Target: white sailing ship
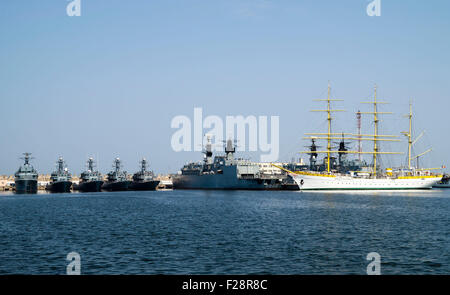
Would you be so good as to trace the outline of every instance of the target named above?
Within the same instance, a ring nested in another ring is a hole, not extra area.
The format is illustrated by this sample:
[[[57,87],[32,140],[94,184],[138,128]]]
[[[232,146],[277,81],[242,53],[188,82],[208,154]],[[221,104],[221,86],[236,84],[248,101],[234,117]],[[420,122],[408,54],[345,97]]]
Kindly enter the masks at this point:
[[[375,93],[373,101],[364,103],[372,104],[374,108],[372,112],[359,112],[357,113],[373,115],[374,129],[374,134],[331,133],[332,113],[342,111],[331,109],[331,102],[340,100],[330,98],[330,86],[328,86],[328,99],[318,99],[318,101],[327,101],[327,109],[323,110],[312,110],[314,111],[327,113],[328,129],[328,133],[307,133],[309,139],[323,139],[327,141],[327,149],[324,151],[314,151],[315,155],[320,154],[326,154],[326,171],[321,172],[315,171],[290,171],[282,167],[275,165],[274,166],[287,172],[291,175],[301,190],[390,190],[423,189],[430,189],[442,179],[442,175],[429,172],[433,168],[425,169],[420,169],[411,165],[411,160],[420,156],[430,151],[431,149],[415,157],[411,157],[411,147],[414,141],[412,139],[412,109],[410,105],[409,122],[409,131],[402,133],[408,137],[408,167],[396,169],[388,168],[383,174],[377,162],[379,154],[401,154],[394,152],[383,152],[379,150],[379,141],[400,141],[395,139],[393,135],[382,135],[378,134],[379,114],[390,114],[390,112],[378,112],[378,105],[384,103],[377,100],[377,89],[375,85]],[[373,160],[372,167],[366,171],[349,171],[343,174],[331,169],[330,161],[332,153],[359,154],[373,154]],[[353,140],[368,140],[373,141],[373,151],[363,152],[362,150],[356,151],[333,151],[331,147],[331,141],[334,139],[340,139],[339,135],[348,136],[344,139]],[[311,151],[307,151],[305,153],[311,154]]]

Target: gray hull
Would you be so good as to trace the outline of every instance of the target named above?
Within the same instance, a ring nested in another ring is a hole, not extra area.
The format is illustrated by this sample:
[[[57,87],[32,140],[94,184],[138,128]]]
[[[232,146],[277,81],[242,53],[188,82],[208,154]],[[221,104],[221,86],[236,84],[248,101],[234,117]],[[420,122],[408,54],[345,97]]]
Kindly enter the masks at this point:
[[[103,184],[103,181],[99,181],[101,180],[97,181],[91,181],[81,182],[79,185],[75,186],[74,185],[74,190],[77,190],[83,192],[100,192]]]
[[[156,190],[157,187],[160,181],[156,180],[151,180],[153,181],[134,182],[131,183],[128,188],[130,189],[128,190],[145,191]]]
[[[72,183],[71,181],[55,181],[57,182],[53,182],[49,183],[46,187],[46,191],[47,190],[53,193],[64,193],[69,192],[71,191]]]
[[[131,182],[132,181],[118,181],[114,182],[105,182],[102,187],[103,190],[112,191],[127,191]]]
[[[205,189],[228,190],[262,190],[268,188],[264,185],[264,181],[259,179],[242,179],[237,177],[236,166],[224,166],[223,174],[203,175],[178,175],[173,178],[173,185],[175,189]]]
[[[15,183],[15,189],[16,193],[21,194],[25,194],[29,193],[32,194],[37,193],[37,180],[16,180]]]

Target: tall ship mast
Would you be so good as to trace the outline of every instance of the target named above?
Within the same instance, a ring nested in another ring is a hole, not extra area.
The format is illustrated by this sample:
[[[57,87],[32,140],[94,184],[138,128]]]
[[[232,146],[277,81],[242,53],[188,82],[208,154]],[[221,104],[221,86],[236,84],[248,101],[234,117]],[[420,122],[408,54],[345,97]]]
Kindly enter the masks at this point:
[[[358,112],[358,114],[366,114],[373,115],[374,130],[373,134],[332,133],[332,113],[344,111],[331,108],[331,102],[336,101],[342,101],[337,99],[331,99],[330,93],[332,88],[328,84],[328,95],[327,99],[320,99],[315,101],[325,101],[327,104],[327,108],[323,110],[312,110],[315,112],[326,112],[327,116],[328,128],[327,133],[307,133],[306,139],[327,140],[327,149],[322,151],[314,151],[315,154],[325,154],[326,171],[297,171],[293,172],[281,167],[274,165],[290,174],[301,190],[375,190],[398,189],[429,189],[443,177],[439,174],[433,174],[428,170],[407,168],[409,169],[396,169],[388,168],[385,173],[381,172],[378,156],[382,154],[401,154],[397,152],[388,152],[380,151],[380,142],[385,141],[400,141],[393,135],[385,135],[379,134],[379,116],[383,114],[391,114],[391,112],[380,112],[377,105],[386,103],[377,100],[377,88],[375,85],[373,101],[362,103],[369,104],[373,104],[373,111],[367,112]],[[371,167],[362,171],[348,171],[343,173],[331,168],[331,155],[335,153],[342,154],[372,154],[372,162]],[[373,141],[373,151],[353,151],[341,148],[336,151],[332,150],[331,143],[333,139],[360,140]],[[311,151],[301,152],[311,154]]]
[[[356,114],[357,118],[357,122],[358,138],[358,152],[362,152],[362,148],[361,133],[361,113],[359,109],[358,112]],[[361,153],[358,153],[358,160],[360,164],[362,162]]]
[[[30,163],[31,153],[23,153],[24,157],[20,159],[24,159],[24,165],[20,166],[18,170],[15,174],[15,192],[20,194],[29,193],[37,193],[38,173]]]
[[[359,112],[360,114],[364,114],[373,115],[374,131],[374,135],[364,135],[369,138],[361,138],[359,134],[358,140],[368,140],[373,141],[373,152],[368,152],[358,151],[359,154],[363,153],[367,153],[372,154],[373,159],[372,164],[373,165],[372,170],[372,177],[377,178],[379,167],[377,162],[378,158],[378,155],[383,154],[402,154],[398,152],[380,152],[380,146],[379,141],[400,141],[397,139],[392,139],[399,137],[394,135],[383,135],[379,134],[379,127],[380,115],[385,114],[392,114],[392,112],[380,112],[378,109],[378,105],[383,104],[387,104],[387,102],[379,101],[377,99],[377,85],[375,85],[374,90],[374,100],[367,102],[361,102],[364,104],[373,104],[373,112]]]
[[[413,156],[412,149],[413,147],[417,142],[423,136],[425,132],[423,130],[414,140],[413,137],[412,127],[413,115],[412,108],[412,104],[410,101],[409,108],[409,113],[404,117],[407,117],[409,121],[409,130],[405,132],[401,132],[407,137],[408,143],[408,152],[407,165],[408,169],[430,170],[437,169],[442,169],[440,168],[426,168],[424,169],[419,167],[419,158],[432,151],[432,147],[419,154]],[[415,160],[417,165],[413,166],[412,162]]]

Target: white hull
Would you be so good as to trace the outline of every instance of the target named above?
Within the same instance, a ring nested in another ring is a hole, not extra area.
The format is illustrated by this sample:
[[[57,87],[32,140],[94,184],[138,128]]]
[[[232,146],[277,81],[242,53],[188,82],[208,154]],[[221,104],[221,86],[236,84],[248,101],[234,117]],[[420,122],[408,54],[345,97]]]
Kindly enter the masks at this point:
[[[432,177],[428,176],[421,178],[417,177],[411,178],[379,178],[375,179],[369,178],[360,178],[348,176],[324,176],[316,175],[294,174],[292,176],[301,190],[394,190],[401,189],[399,190],[416,189],[431,189],[436,183],[440,181],[442,177]]]

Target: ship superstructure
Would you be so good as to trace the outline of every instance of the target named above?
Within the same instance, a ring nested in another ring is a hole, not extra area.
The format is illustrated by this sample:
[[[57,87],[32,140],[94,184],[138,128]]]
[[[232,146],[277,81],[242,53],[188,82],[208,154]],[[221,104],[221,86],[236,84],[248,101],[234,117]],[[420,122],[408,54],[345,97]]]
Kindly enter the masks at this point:
[[[121,162],[119,158],[115,158],[113,165],[114,170],[108,173],[107,176],[107,181],[103,184],[102,189],[110,191],[124,191],[128,190],[128,188],[131,182],[128,178],[127,172],[121,170],[122,167]]]
[[[178,175],[173,176],[173,184],[175,189],[210,189],[233,190],[251,190],[272,189],[281,188],[280,182],[275,179],[264,179],[261,174],[259,165],[250,161],[239,158],[235,158],[234,155],[236,150],[232,140],[228,139],[226,142],[224,155],[216,155],[213,159],[212,144],[208,136],[204,151],[204,159],[202,163],[190,163],[185,165],[181,170]]]
[[[92,157],[88,159],[87,164],[87,170],[83,171],[80,176],[80,182],[76,187],[75,185],[74,189],[84,192],[100,192],[103,184],[103,177],[101,173],[97,170],[95,168],[95,162],[93,158]]]
[[[141,167],[140,171],[134,174],[133,176],[133,180],[129,187],[130,190],[155,190],[156,188],[160,182],[159,180],[155,180],[153,172],[147,170],[148,163],[146,159],[144,157],[140,162]]]
[[[299,186],[301,190],[352,190],[356,189],[365,190],[398,189],[429,189],[442,178],[442,175],[432,173],[428,170],[412,168],[409,162],[409,167],[396,169],[390,168],[386,169],[386,172],[382,172],[379,162],[379,156],[382,154],[400,154],[397,152],[388,152],[380,151],[380,142],[385,141],[398,141],[394,135],[383,135],[379,134],[379,116],[382,114],[391,114],[391,112],[380,112],[377,105],[385,103],[377,100],[377,88],[375,85],[375,92],[373,101],[363,103],[373,104],[373,111],[367,112],[358,112],[358,114],[368,114],[373,116],[374,130],[373,134],[332,133],[332,113],[344,111],[331,108],[331,101],[342,101],[338,99],[330,99],[330,93],[331,87],[328,85],[328,95],[327,99],[320,99],[317,101],[324,101],[328,104],[326,110],[312,110],[318,112],[327,112],[328,133],[307,133],[307,139],[326,140],[327,144],[326,150],[320,151],[316,150],[312,153],[311,151],[303,152],[316,155],[321,154],[325,154],[326,171],[296,171],[294,172],[278,166],[277,167],[288,172],[294,179]],[[361,171],[339,171],[339,169],[332,169],[333,154],[338,153],[342,161],[342,155],[351,154],[372,154],[372,164]],[[341,145],[339,150],[332,150],[331,144],[333,139],[350,140],[355,140],[360,141],[364,140],[373,141],[373,151],[351,151]],[[408,145],[412,145],[411,140]],[[408,158],[411,159],[410,153]]]
[[[52,173],[50,177],[50,183],[46,185],[46,190],[50,191],[51,192],[56,192],[60,193],[65,192],[70,192],[72,185],[72,180],[71,182],[72,177],[68,170],[62,157],[60,157],[56,163],[56,166],[57,170]]]
[[[37,193],[38,173],[30,163],[31,153],[23,153],[24,157],[20,159],[24,159],[24,164],[19,168],[15,174],[15,189],[16,193]]]

